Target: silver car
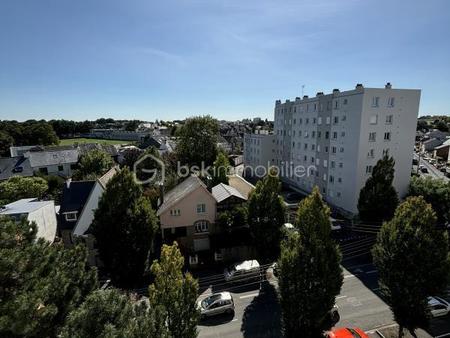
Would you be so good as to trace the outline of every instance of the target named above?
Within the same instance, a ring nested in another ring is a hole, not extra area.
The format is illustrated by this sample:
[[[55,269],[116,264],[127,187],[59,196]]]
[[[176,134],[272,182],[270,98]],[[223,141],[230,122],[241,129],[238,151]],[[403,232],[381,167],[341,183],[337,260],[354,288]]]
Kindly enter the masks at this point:
[[[216,293],[209,296],[203,299],[198,301],[197,306],[201,312],[201,318],[204,319],[204,318],[221,314],[234,314],[234,302],[232,297],[229,292],[219,292],[221,293]]]
[[[432,316],[435,317],[439,317],[448,315],[450,312],[450,304],[446,301],[443,299],[439,297],[428,297],[428,307]]]

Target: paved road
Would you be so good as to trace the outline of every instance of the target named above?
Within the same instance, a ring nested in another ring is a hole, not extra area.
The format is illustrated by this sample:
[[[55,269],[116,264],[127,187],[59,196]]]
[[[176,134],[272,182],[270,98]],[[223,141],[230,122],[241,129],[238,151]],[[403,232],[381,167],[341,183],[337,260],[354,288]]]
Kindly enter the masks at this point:
[[[276,280],[269,278],[270,282],[265,284],[260,290],[257,285],[244,289],[232,292],[235,303],[235,315],[208,319],[199,324],[199,337],[280,337],[280,311],[276,294]],[[359,327],[371,334],[377,329],[395,325],[390,309],[381,298],[379,294],[377,279],[377,271],[371,263],[352,266],[347,266],[344,271],[344,284],[336,302],[339,308],[341,319],[337,326]],[[433,336],[438,336],[450,332],[450,322],[448,316],[441,319],[434,319],[431,326]],[[446,296],[450,301],[450,292]]]
[[[432,178],[436,178],[443,179],[448,182],[449,178],[447,177],[440,171],[434,166],[425,160],[424,160],[422,156],[420,159],[420,164],[425,166],[428,170],[429,172],[428,174],[424,174],[419,171],[419,173],[423,176],[431,176]],[[419,158],[417,154],[414,154],[414,158],[417,159]],[[415,166],[414,166],[415,168],[417,167]]]

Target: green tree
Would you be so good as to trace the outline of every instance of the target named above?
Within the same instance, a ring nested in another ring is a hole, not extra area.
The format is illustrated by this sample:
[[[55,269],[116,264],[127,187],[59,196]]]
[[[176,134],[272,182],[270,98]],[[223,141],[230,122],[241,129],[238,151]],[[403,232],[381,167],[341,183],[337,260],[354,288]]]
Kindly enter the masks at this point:
[[[221,183],[228,184],[228,174],[230,166],[229,160],[228,160],[227,156],[223,152],[219,152],[213,164],[212,169],[212,182],[213,186],[214,186]]]
[[[206,116],[199,116],[186,119],[184,125],[177,131],[179,139],[176,150],[179,159],[181,163],[191,166],[195,165],[201,167],[203,161],[206,167],[212,165],[217,155],[217,143],[219,127],[217,120],[208,115]]]
[[[154,237],[157,230],[157,219],[148,199],[143,196],[141,186],[136,183],[133,175],[126,166],[125,168],[111,178],[106,187],[105,191],[100,199],[98,207],[95,213],[94,220],[91,228],[96,239],[100,257],[106,269],[111,275],[113,282],[120,286],[128,287],[139,284],[142,280],[145,270],[146,263],[153,246]]]
[[[75,178],[79,179],[94,178],[99,177],[106,173],[110,169],[113,167],[114,163],[110,155],[103,151],[98,149],[94,149],[81,156],[78,169],[75,174]]]
[[[97,287],[96,271],[87,266],[87,249],[83,246],[76,246],[70,249],[66,249],[59,243],[52,244],[42,239],[36,240],[36,224],[28,222],[24,217],[18,222],[5,217],[0,217],[0,278],[1,282],[0,295],[0,337],[54,337],[62,326],[68,313],[80,305],[86,296]]]
[[[281,183],[273,170],[264,179],[259,181],[250,196],[248,203],[248,221],[255,246],[260,257],[264,260],[271,260],[275,259],[279,256],[280,244],[282,237],[282,229],[285,219],[285,208],[283,199],[279,195]]]
[[[0,157],[3,156],[7,156],[9,152],[9,148],[13,145],[14,141],[14,140],[6,131],[0,130]]]
[[[149,297],[151,306],[156,307],[161,307],[164,312],[164,318],[167,325],[170,336],[174,338],[188,338],[197,337],[197,325],[200,313],[196,306],[196,301],[198,293],[198,283],[190,273],[183,274],[184,259],[179,250],[176,242],[171,246],[167,245],[163,245],[159,262],[155,260],[151,267],[151,271],[154,276],[154,283],[149,286]]]
[[[450,262],[448,242],[446,234],[436,228],[436,216],[430,205],[421,197],[408,197],[397,209],[391,221],[384,223],[372,252],[375,264],[378,269],[380,286],[399,326],[399,337],[403,337],[403,328],[408,329],[414,337],[415,328],[427,326],[427,297],[441,293],[446,287],[449,280]]]
[[[330,210],[322,200],[319,190],[316,186],[310,195],[300,202],[295,225],[298,232],[292,233],[282,245],[279,263],[280,274],[279,279],[279,288],[284,332],[286,337],[297,337],[314,338],[322,337],[323,330],[328,330],[332,324],[329,318],[331,310],[335,303],[335,297],[339,294],[343,281],[343,274],[340,266],[341,255],[336,244],[331,238]]]
[[[23,198],[36,198],[40,199],[44,197],[48,190],[48,184],[46,180],[40,177],[27,177],[13,176],[7,180],[0,183],[0,204],[7,204]]]
[[[450,223],[450,182],[446,182],[443,180],[434,179],[430,177],[425,178],[413,177],[409,187],[409,196],[423,196],[426,202],[432,205],[433,210],[436,212],[439,224]]]
[[[366,181],[365,186],[361,189],[358,202],[359,217],[362,221],[369,222],[379,222],[391,219],[399,202],[396,190],[392,185],[394,177],[395,169],[394,170],[395,163],[394,159],[385,155],[382,159],[380,159],[374,167],[372,172],[372,176]]]
[[[72,311],[67,318],[66,323],[61,333],[61,338],[95,338],[99,337],[118,338],[124,337],[131,338],[151,338],[168,337],[162,315],[159,309],[150,308],[143,302],[139,304],[135,302],[128,296],[115,289],[99,290],[92,292],[81,305],[80,307]]]

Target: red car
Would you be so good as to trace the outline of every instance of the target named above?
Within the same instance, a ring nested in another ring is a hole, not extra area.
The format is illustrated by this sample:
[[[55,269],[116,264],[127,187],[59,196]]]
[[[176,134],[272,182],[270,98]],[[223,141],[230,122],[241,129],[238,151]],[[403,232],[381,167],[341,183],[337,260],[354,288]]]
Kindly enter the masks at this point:
[[[358,328],[340,328],[336,329],[332,330],[334,331],[329,332],[324,336],[327,338],[369,338],[369,337],[365,332]]]

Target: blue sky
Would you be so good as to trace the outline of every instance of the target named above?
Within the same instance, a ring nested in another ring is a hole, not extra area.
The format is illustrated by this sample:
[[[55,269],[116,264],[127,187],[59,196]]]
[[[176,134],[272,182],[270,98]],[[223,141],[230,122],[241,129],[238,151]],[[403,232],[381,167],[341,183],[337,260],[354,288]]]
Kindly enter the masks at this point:
[[[313,95],[318,91],[330,92],[334,88],[349,89],[359,82],[371,87],[378,87],[390,80],[395,88],[422,88],[421,114],[450,114],[450,0],[272,0],[159,0],[0,0],[0,119],[59,118],[81,120],[102,117],[167,120],[208,113],[218,118],[231,120],[257,116],[272,119],[275,100],[301,96],[301,86],[305,84],[305,94]]]

